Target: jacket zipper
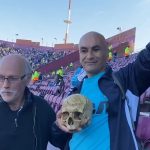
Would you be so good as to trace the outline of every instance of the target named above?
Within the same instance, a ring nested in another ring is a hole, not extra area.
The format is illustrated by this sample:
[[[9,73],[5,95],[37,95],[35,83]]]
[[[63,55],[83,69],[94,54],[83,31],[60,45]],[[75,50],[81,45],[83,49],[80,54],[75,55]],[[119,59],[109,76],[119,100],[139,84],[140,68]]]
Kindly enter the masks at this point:
[[[14,119],[16,128],[18,127],[18,120],[19,114],[23,107],[19,107],[21,108],[18,110],[16,118]]]

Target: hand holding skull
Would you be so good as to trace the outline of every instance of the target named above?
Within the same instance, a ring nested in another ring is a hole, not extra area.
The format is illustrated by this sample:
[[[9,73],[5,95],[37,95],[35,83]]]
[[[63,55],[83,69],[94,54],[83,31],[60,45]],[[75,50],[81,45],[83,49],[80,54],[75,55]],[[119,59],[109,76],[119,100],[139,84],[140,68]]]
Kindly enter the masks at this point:
[[[66,132],[70,132],[70,133],[74,132],[78,132],[79,131],[85,127],[89,124],[91,119],[93,110],[93,106],[91,102],[85,97],[80,94],[74,94],[70,96],[69,96],[63,100],[63,102],[61,110],[58,112],[57,117],[57,124],[59,128]]]

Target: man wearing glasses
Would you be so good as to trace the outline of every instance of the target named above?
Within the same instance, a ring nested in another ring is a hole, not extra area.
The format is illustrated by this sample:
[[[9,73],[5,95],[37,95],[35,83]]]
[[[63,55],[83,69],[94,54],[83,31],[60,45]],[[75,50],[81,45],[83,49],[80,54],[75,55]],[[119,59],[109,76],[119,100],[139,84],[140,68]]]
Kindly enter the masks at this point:
[[[46,101],[39,97],[32,94],[27,87],[29,83],[31,78],[32,72],[30,65],[23,56],[18,55],[10,54],[12,55],[4,56],[0,61],[0,97],[1,95],[0,104],[0,150],[46,150],[47,144],[49,140],[53,145],[62,149],[63,149],[64,144],[67,137],[65,133],[58,130],[60,135],[59,137],[61,140],[54,138],[57,133],[57,127],[54,134],[51,129],[52,125],[55,120],[55,114],[51,107],[46,103]]]

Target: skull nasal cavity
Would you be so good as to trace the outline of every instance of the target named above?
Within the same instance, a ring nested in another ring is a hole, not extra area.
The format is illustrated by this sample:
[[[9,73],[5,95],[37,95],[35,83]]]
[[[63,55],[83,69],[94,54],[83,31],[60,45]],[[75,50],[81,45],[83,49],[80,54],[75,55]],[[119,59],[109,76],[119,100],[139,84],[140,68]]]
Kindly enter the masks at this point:
[[[69,118],[68,120],[68,124],[71,125],[75,124],[74,123],[72,118]]]

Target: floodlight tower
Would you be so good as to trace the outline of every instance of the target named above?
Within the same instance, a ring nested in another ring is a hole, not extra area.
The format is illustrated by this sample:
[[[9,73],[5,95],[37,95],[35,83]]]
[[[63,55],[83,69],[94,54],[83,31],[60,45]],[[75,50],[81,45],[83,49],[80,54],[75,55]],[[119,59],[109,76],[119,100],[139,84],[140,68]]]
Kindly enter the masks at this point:
[[[69,31],[69,27],[72,22],[71,21],[71,0],[69,0],[68,14],[68,19],[64,20],[65,21],[63,22],[67,24],[65,36],[64,40],[64,44],[67,44],[68,37]]]

